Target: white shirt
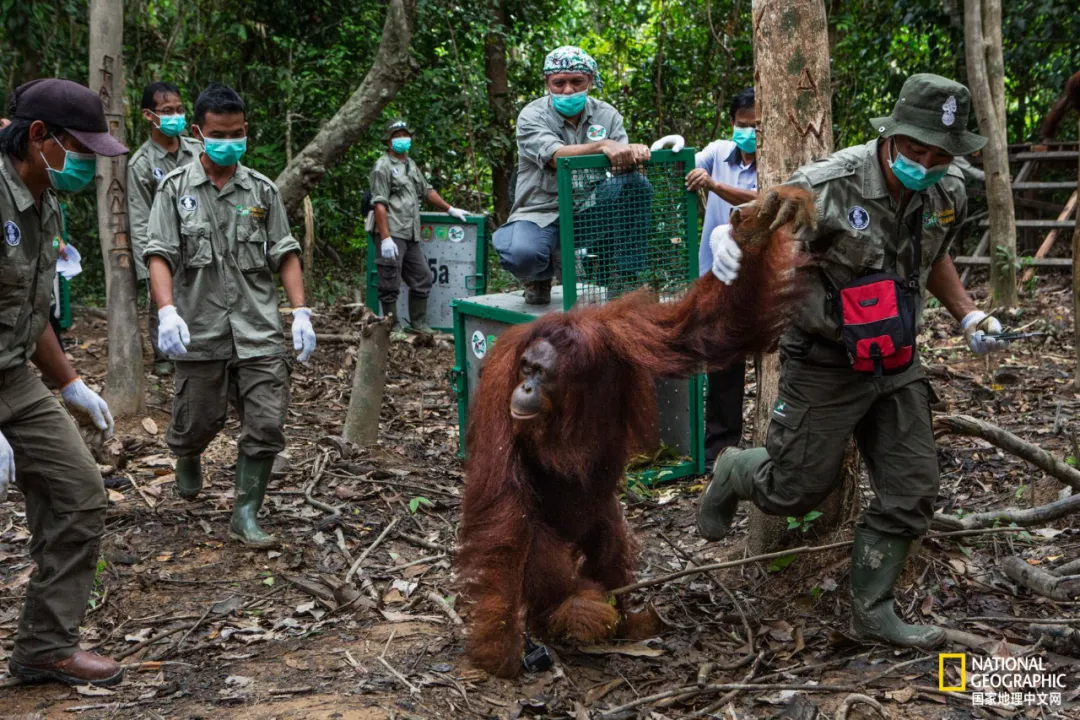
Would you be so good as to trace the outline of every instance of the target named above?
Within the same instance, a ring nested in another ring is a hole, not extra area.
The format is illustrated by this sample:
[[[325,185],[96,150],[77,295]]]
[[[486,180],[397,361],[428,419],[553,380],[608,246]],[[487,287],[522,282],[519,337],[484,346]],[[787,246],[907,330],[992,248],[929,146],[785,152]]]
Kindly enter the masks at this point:
[[[732,140],[715,140],[696,154],[696,167],[707,170],[714,181],[742,189],[754,191],[758,189],[756,162],[743,166],[738,148]],[[702,236],[699,248],[699,272],[703,275],[710,270],[712,263],[712,254],[709,242],[709,238],[714,228],[728,223],[734,206],[710,191],[707,201]]]

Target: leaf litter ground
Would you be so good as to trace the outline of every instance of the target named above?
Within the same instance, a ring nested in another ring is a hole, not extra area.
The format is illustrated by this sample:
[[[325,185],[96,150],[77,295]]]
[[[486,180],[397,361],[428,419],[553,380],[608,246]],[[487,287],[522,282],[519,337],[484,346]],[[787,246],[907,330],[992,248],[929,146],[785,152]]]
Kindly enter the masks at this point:
[[[454,358],[445,338],[431,347],[393,345],[378,448],[362,451],[340,440],[353,368],[351,349],[344,343],[323,343],[310,366],[294,366],[286,455],[278,461],[262,524],[284,541],[276,550],[251,551],[227,540],[238,423],[235,415],[205,455],[207,487],[194,503],[176,497],[170,453],[162,438],[169,419],[172,381],[148,376],[148,413],[119,424],[116,443],[101,457],[111,494],[102,565],[83,633],[84,644],[124,658],[130,669],[124,683],[112,689],[0,686],[4,717],[190,717],[379,719],[453,717],[692,717],[715,706],[715,718],[881,717],[867,705],[845,700],[853,689],[878,700],[889,718],[1038,717],[1036,711],[973,710],[970,697],[937,692],[937,654],[856,644],[848,634],[847,549],[797,557],[780,571],[762,562],[683,579],[638,593],[668,624],[662,636],[644,643],[585,648],[554,644],[555,667],[509,682],[472,670],[462,653],[462,631],[452,607],[452,558],[463,475],[459,459],[456,400],[445,378]],[[928,311],[921,343],[941,412],[969,414],[994,422],[1062,458],[1076,456],[1071,297],[1066,280],[1049,279],[1006,324],[1050,333],[991,360],[971,358],[942,310]],[[897,604],[906,617],[968,631],[989,640],[991,651],[1009,652],[1001,641],[1031,646],[1026,624],[972,618],[1079,618],[1080,603],[1055,602],[1014,586],[999,570],[998,560],[1013,554],[1048,569],[1080,556],[1080,533],[1073,519],[1026,534],[925,541],[901,578]],[[643,547],[640,578],[743,556],[746,531],[745,507],[730,538],[710,544],[698,539],[693,521],[702,478],[663,485],[646,495],[627,495],[627,516]],[[938,445],[943,485],[936,508],[945,515],[1055,500],[1062,484],[979,439],[944,436]],[[0,662],[9,656],[30,564],[21,498],[0,506]],[[105,370],[105,323],[83,314],[68,336],[68,350],[81,374],[100,385]],[[350,328],[349,310],[341,306],[320,317],[321,330],[344,333]],[[692,693],[699,684],[768,683],[770,688]],[[688,692],[609,715],[614,708],[681,687]],[[807,683],[849,688],[840,692],[804,692]],[[1049,653],[1050,663],[1068,661],[1063,654]]]

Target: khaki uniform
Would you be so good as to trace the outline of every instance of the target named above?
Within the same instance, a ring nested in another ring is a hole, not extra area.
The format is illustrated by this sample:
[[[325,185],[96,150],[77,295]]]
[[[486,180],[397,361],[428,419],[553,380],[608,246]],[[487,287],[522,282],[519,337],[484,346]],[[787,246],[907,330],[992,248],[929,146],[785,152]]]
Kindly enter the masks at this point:
[[[403,279],[409,289],[410,295],[417,298],[428,298],[432,283],[431,272],[420,246],[420,204],[433,189],[415,162],[408,158],[403,162],[386,153],[376,163],[369,177],[373,203],[381,203],[386,206],[390,234],[398,248],[398,258],[384,258],[377,251],[376,258],[379,300],[389,309],[396,303]]]
[[[200,142],[188,137],[181,137],[179,149],[173,153],[167,152],[150,138],[130,157],[128,164],[128,212],[131,242],[138,281],[146,281],[149,292],[148,271],[142,255],[148,238],[148,225],[154,197],[161,180],[178,167],[198,160],[202,147]],[[156,362],[167,360],[158,347],[158,309],[149,293],[148,334]]]
[[[0,156],[0,381],[0,430],[13,448],[16,471],[15,482],[25,497],[27,523],[32,536],[28,550],[37,567],[28,585],[12,658],[23,664],[47,664],[68,657],[78,650],[79,630],[92,588],[105,517],[106,498],[101,476],[72,418],[27,364],[43,332],[48,331],[48,319],[61,227],[60,208],[51,190],[44,193],[39,211],[8,156]]]
[[[920,292],[916,313],[921,316],[930,268],[946,254],[968,212],[961,171],[951,168],[940,183],[912,197],[902,216],[887,190],[874,141],[840,151],[825,160],[800,168],[788,182],[815,192],[819,227],[807,248],[821,266],[805,271],[809,291],[794,326],[781,341],[782,366],[779,397],[771,417],[766,446],[768,452],[751,450],[760,461],[753,471],[753,500],[762,510],[775,515],[800,515],[816,508],[836,485],[848,439],[854,435],[869,471],[875,495],[862,521],[867,527],[886,534],[914,537],[926,532],[940,481],[930,415],[932,391],[917,357],[912,367],[897,375],[878,377],[853,371],[848,363],[831,294],[861,275],[889,271],[908,278],[912,268],[912,222],[921,223]]]
[[[220,192],[210,180],[198,161],[171,172],[161,183],[151,214],[145,258],[161,257],[173,272],[174,300],[178,313],[188,325],[191,338],[186,355],[177,361],[173,415],[166,441],[178,456],[198,455],[222,428],[229,399],[236,405],[244,423],[239,450],[258,459],[284,449],[283,427],[288,399],[288,373],[275,274],[287,253],[300,253],[299,243],[293,238],[277,188],[268,178],[241,165]]]

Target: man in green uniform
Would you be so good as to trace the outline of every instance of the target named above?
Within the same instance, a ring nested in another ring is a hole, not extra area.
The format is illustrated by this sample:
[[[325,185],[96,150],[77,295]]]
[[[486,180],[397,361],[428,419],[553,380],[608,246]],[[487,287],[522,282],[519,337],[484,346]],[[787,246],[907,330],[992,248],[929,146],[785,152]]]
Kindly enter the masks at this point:
[[[193,499],[202,488],[201,453],[224,427],[229,401],[237,408],[242,424],[235,475],[236,491],[229,536],[251,547],[267,547],[276,541],[257,526],[256,517],[263,500],[276,454],[284,449],[289,377],[274,273],[278,272],[292,308],[292,341],[302,363],[313,353],[316,340],[305,301],[299,243],[292,237],[278,189],[270,179],[238,163],[246,148],[247,134],[243,102],[232,89],[212,82],[195,102],[195,135],[204,145],[199,161],[177,168],[162,181],[151,212],[148,243],[144,253],[150,272],[151,290],[159,309],[161,351],[177,359],[172,416],[166,439],[177,459],[176,474],[179,495]]]
[[[399,339],[401,331],[396,306],[402,280],[409,288],[409,321],[412,331],[429,335],[433,332],[427,323],[427,305],[432,283],[431,272],[420,245],[420,203],[422,199],[461,222],[467,219],[466,211],[450,206],[431,186],[416,163],[407,156],[411,146],[411,131],[404,120],[398,119],[388,123],[383,138],[388,150],[376,163],[370,174],[370,182],[376,229],[381,240],[377,268],[377,286],[383,314],[395,316],[394,335]]]
[[[12,120],[0,133],[0,423],[0,501],[12,479],[24,495],[27,525],[31,533],[29,549],[37,568],[29,583],[9,668],[12,675],[28,682],[116,684],[124,672],[115,660],[79,649],[79,630],[93,585],[106,513],[106,495],[97,466],[71,418],[26,362],[30,361],[59,388],[66,406],[101,433],[112,433],[112,418],[106,403],[76,376],[48,322],[56,263],[62,231],[60,208],[53,191],[76,192],[90,185],[96,172],[95,154],[118,157],[128,150],[110,135],[99,97],[87,88],[65,79],[37,80],[17,88],[11,101]]]
[[[149,289],[149,274],[143,259],[143,252],[146,247],[151,206],[159,185],[166,175],[178,167],[196,161],[201,151],[201,144],[193,138],[181,135],[187,124],[179,89],[171,83],[153,82],[144,88],[142,99],[142,115],[150,126],[150,137],[130,158],[128,164],[128,210],[131,240],[138,281],[145,281]],[[158,346],[158,326],[157,309],[151,296],[149,306],[148,329],[154,356],[154,371],[156,375],[171,374],[172,364],[161,352]]]
[[[809,294],[780,346],[782,362],[779,397],[771,415],[766,448],[728,449],[718,459],[699,512],[698,528],[707,539],[720,539],[728,531],[740,499],[748,499],[767,514],[798,517],[818,506],[836,486],[848,439],[854,434],[870,474],[874,497],[855,530],[851,577],[853,627],[863,638],[929,649],[945,640],[942,628],[904,624],[893,609],[893,586],[904,565],[912,541],[927,532],[940,480],[930,410],[933,394],[917,356],[910,367],[895,374],[867,374],[853,369],[843,343],[835,294],[857,278],[874,273],[893,273],[910,280],[917,318],[927,291],[936,297],[960,323],[971,350],[977,354],[1004,348],[999,321],[978,310],[962,286],[947,251],[968,211],[961,173],[949,163],[984,146],[985,139],[967,131],[971,95],[965,86],[936,75],[922,74],[908,78],[891,116],[871,120],[878,137],[867,144],[848,148],[798,170],[789,182],[814,192],[814,206],[798,209],[806,217],[816,217],[817,229],[807,231],[807,249],[819,265],[805,271]],[[740,251],[728,237],[714,239],[714,271],[724,282],[732,282],[738,270]],[[913,260],[916,237],[922,249]]]

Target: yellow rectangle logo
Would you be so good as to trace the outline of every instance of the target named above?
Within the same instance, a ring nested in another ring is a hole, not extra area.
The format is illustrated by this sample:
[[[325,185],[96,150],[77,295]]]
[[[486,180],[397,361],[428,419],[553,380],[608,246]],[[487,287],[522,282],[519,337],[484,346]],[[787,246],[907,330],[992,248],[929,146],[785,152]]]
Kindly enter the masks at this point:
[[[966,653],[939,653],[939,690],[946,692],[966,692]],[[945,663],[946,659],[960,659],[960,684],[957,686],[945,686]]]

